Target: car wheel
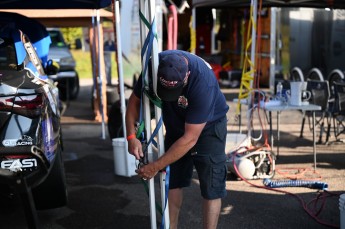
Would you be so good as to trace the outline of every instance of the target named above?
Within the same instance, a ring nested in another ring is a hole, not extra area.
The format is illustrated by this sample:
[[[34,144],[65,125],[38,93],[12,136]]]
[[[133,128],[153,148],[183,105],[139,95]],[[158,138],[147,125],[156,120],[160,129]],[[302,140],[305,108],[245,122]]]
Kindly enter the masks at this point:
[[[67,203],[67,187],[62,156],[62,151],[60,145],[52,168],[47,178],[39,185],[32,190],[34,201],[37,209],[39,210],[56,208],[65,206]]]
[[[78,96],[80,87],[78,74],[75,78],[65,78],[58,81],[59,94],[59,98],[63,101],[66,101],[67,99],[67,80],[68,82],[69,100],[75,100]]]
[[[75,100],[78,96],[80,87],[79,81],[79,78],[78,73],[75,78],[69,79],[70,81],[69,83],[70,97],[71,100]]]

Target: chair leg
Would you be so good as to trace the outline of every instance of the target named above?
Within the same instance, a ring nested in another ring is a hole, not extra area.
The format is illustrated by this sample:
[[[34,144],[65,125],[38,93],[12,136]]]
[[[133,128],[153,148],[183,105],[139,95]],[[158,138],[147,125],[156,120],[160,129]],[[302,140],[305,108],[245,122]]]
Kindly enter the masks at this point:
[[[336,123],[336,119],[334,116],[333,120],[333,124],[334,130],[333,129],[334,135],[334,136],[337,140],[337,129],[338,127]]]
[[[300,133],[300,138],[303,138],[303,134],[305,121],[306,116],[305,118],[305,112],[303,112],[303,116],[302,121]]]
[[[322,144],[322,137],[324,130],[324,122],[323,120],[320,124],[320,134],[318,142],[318,144]]]
[[[341,141],[343,140],[338,139],[338,136],[345,133],[345,126],[344,122],[345,120],[343,119],[338,121],[337,119],[338,125],[337,134],[337,138],[338,142],[339,140]]]
[[[326,145],[328,143],[330,135],[331,123],[332,117],[327,117],[327,126],[326,141]]]

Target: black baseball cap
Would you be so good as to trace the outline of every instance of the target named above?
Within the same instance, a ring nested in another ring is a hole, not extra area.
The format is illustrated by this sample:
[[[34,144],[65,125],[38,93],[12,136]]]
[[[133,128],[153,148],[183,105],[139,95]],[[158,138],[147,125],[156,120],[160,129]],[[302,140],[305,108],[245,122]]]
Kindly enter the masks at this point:
[[[159,98],[163,101],[171,102],[173,101],[177,101],[179,97],[182,93],[186,78],[188,70],[188,66],[186,58],[180,54],[173,53],[164,56],[160,59],[157,76],[157,94]]]

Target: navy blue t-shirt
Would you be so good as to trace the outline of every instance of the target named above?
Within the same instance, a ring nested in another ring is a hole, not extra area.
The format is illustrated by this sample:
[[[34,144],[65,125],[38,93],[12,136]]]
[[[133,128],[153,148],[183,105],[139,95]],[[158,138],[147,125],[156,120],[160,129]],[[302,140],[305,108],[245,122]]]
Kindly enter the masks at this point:
[[[173,52],[177,52],[187,58],[188,62],[188,66],[190,73],[187,84],[178,100],[173,102],[163,102],[162,112],[163,114],[163,119],[166,130],[166,138],[176,140],[184,134],[185,123],[194,124],[199,124],[207,122],[207,125],[225,117],[229,109],[224,95],[220,90],[218,82],[210,65],[201,58],[191,53],[179,50],[168,50],[159,53],[159,58]],[[134,91],[135,95],[140,98],[141,96],[141,89],[142,81],[140,77]]]

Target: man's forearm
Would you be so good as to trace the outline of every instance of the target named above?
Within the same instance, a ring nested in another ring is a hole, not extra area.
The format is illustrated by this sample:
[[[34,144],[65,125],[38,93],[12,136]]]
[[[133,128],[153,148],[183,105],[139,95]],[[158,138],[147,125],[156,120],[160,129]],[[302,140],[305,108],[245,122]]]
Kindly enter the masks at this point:
[[[140,101],[133,93],[129,99],[128,105],[125,118],[126,122],[126,126],[127,136],[134,134],[136,134],[136,131],[135,126],[139,116],[139,110],[138,106],[140,105]]]

